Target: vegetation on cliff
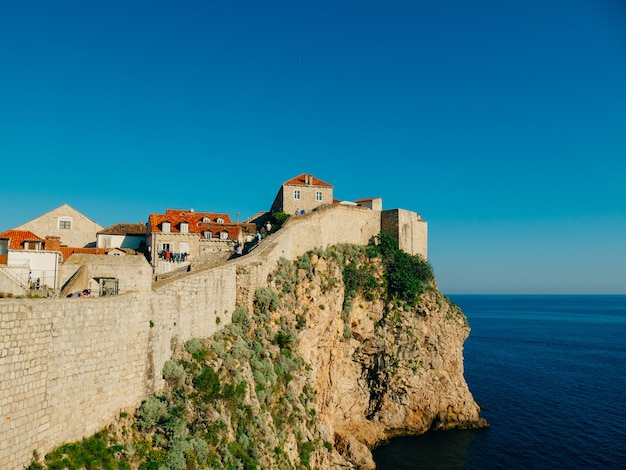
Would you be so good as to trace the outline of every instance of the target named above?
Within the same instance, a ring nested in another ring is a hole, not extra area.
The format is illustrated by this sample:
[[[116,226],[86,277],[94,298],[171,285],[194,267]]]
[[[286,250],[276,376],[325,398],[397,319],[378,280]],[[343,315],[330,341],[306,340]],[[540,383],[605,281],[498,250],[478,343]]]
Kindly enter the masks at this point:
[[[376,323],[393,327],[394,322],[403,323],[403,314],[410,314],[424,292],[433,291],[436,299],[446,299],[437,292],[431,265],[419,256],[411,256],[399,250],[397,240],[383,232],[367,247],[339,245],[306,253],[293,262],[281,258],[276,271],[268,278],[268,287],[257,289],[252,312],[240,307],[232,314],[232,322],[211,338],[197,338],[174,344],[174,354],[162,369],[166,386],[162,393],[148,397],[138,409],[128,414],[122,413],[119,420],[107,429],[79,443],[68,444],[48,454],[42,462],[32,461],[30,469],[94,468],[119,469],[258,469],[263,468],[292,469],[356,467],[344,441],[331,433],[318,420],[318,391],[310,375],[311,365],[298,348],[299,339],[310,324],[311,304],[305,297],[316,298],[318,312],[328,308],[318,300],[339,297],[344,342],[354,338],[352,313],[356,301],[387,305]],[[368,420],[381,409],[387,387],[380,377],[390,371],[362,368],[372,384]],[[461,311],[448,304],[448,313],[465,321]],[[412,372],[423,365],[415,358],[410,358]],[[391,362],[383,357],[381,364]],[[398,367],[398,358],[391,366]]]

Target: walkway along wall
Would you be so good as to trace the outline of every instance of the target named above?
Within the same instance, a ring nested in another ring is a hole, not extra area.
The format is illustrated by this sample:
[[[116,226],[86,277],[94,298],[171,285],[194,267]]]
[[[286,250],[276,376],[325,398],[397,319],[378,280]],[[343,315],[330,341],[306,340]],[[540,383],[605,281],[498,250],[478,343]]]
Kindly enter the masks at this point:
[[[215,267],[189,273],[179,278],[155,283],[151,291],[93,299],[3,299],[0,303],[0,469],[22,469],[30,460],[34,450],[43,455],[62,443],[79,440],[104,427],[123,410],[134,408],[148,395],[163,387],[162,368],[171,355],[173,341],[209,336],[231,321],[232,312],[239,306],[251,308],[255,290],[266,285],[267,275],[275,269],[279,258],[293,259],[312,249],[339,243],[366,244],[381,229],[381,212],[358,207],[335,205],[289,219],[282,229],[268,237],[248,255]]]

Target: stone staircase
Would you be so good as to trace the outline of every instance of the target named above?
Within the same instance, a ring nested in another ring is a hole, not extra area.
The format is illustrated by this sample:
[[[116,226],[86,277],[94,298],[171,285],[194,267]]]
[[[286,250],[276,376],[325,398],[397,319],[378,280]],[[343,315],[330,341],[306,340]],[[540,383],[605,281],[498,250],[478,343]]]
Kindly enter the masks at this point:
[[[15,284],[15,290],[10,290],[14,293],[22,293],[21,291],[29,290],[28,279],[28,275],[22,275],[10,268],[0,266],[0,275],[2,276],[13,284]],[[16,290],[21,292],[14,292]]]

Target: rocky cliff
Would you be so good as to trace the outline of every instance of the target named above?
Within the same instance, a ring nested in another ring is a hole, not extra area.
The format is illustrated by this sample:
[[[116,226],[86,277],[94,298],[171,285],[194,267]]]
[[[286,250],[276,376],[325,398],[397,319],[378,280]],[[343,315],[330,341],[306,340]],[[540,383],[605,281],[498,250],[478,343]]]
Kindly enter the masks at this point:
[[[374,469],[371,449],[398,435],[418,435],[432,429],[477,428],[486,426],[463,377],[463,344],[470,331],[462,311],[438,291],[433,278],[411,302],[389,294],[389,276],[380,257],[368,255],[366,247],[340,245],[307,253],[292,262],[282,258],[264,286],[256,290],[253,305],[239,307],[232,315],[232,323],[210,338],[198,338],[174,344],[174,354],[162,371],[167,385],[163,393],[149,397],[137,410],[131,410],[110,428],[108,445],[115,449],[115,458],[134,468],[177,469],[212,468],[314,469],[343,468]]]
[[[342,278],[341,266],[334,257],[310,257],[311,270],[299,269],[297,273],[298,282],[289,296],[282,296],[285,306],[281,312],[284,317],[305,318],[304,326],[299,330],[297,348],[310,368],[307,377],[316,392],[317,428],[342,456],[360,468],[374,468],[370,449],[395,436],[421,434],[431,429],[478,428],[486,425],[463,377],[463,344],[470,330],[462,312],[436,289],[435,285],[419,296],[419,300],[413,305],[401,302],[385,302],[382,286],[373,291],[358,292],[354,298],[346,301],[345,283],[332,281]],[[365,262],[378,280],[383,280],[382,266],[361,257],[358,262]]]

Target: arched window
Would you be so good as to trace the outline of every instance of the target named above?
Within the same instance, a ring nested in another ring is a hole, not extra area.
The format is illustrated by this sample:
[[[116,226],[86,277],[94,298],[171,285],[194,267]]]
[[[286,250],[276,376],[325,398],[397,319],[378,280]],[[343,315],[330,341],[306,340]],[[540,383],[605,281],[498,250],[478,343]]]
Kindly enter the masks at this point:
[[[205,231],[203,234],[205,239],[211,239],[212,237],[212,232],[210,231]]]
[[[216,222],[220,224],[223,224],[224,223],[224,219],[220,217],[218,218],[217,218]]]
[[[203,223],[210,223],[211,221],[212,220],[208,217],[203,217],[202,220]]]
[[[229,236],[227,231],[224,231],[220,232],[220,239],[222,240],[226,240],[230,237]]]

